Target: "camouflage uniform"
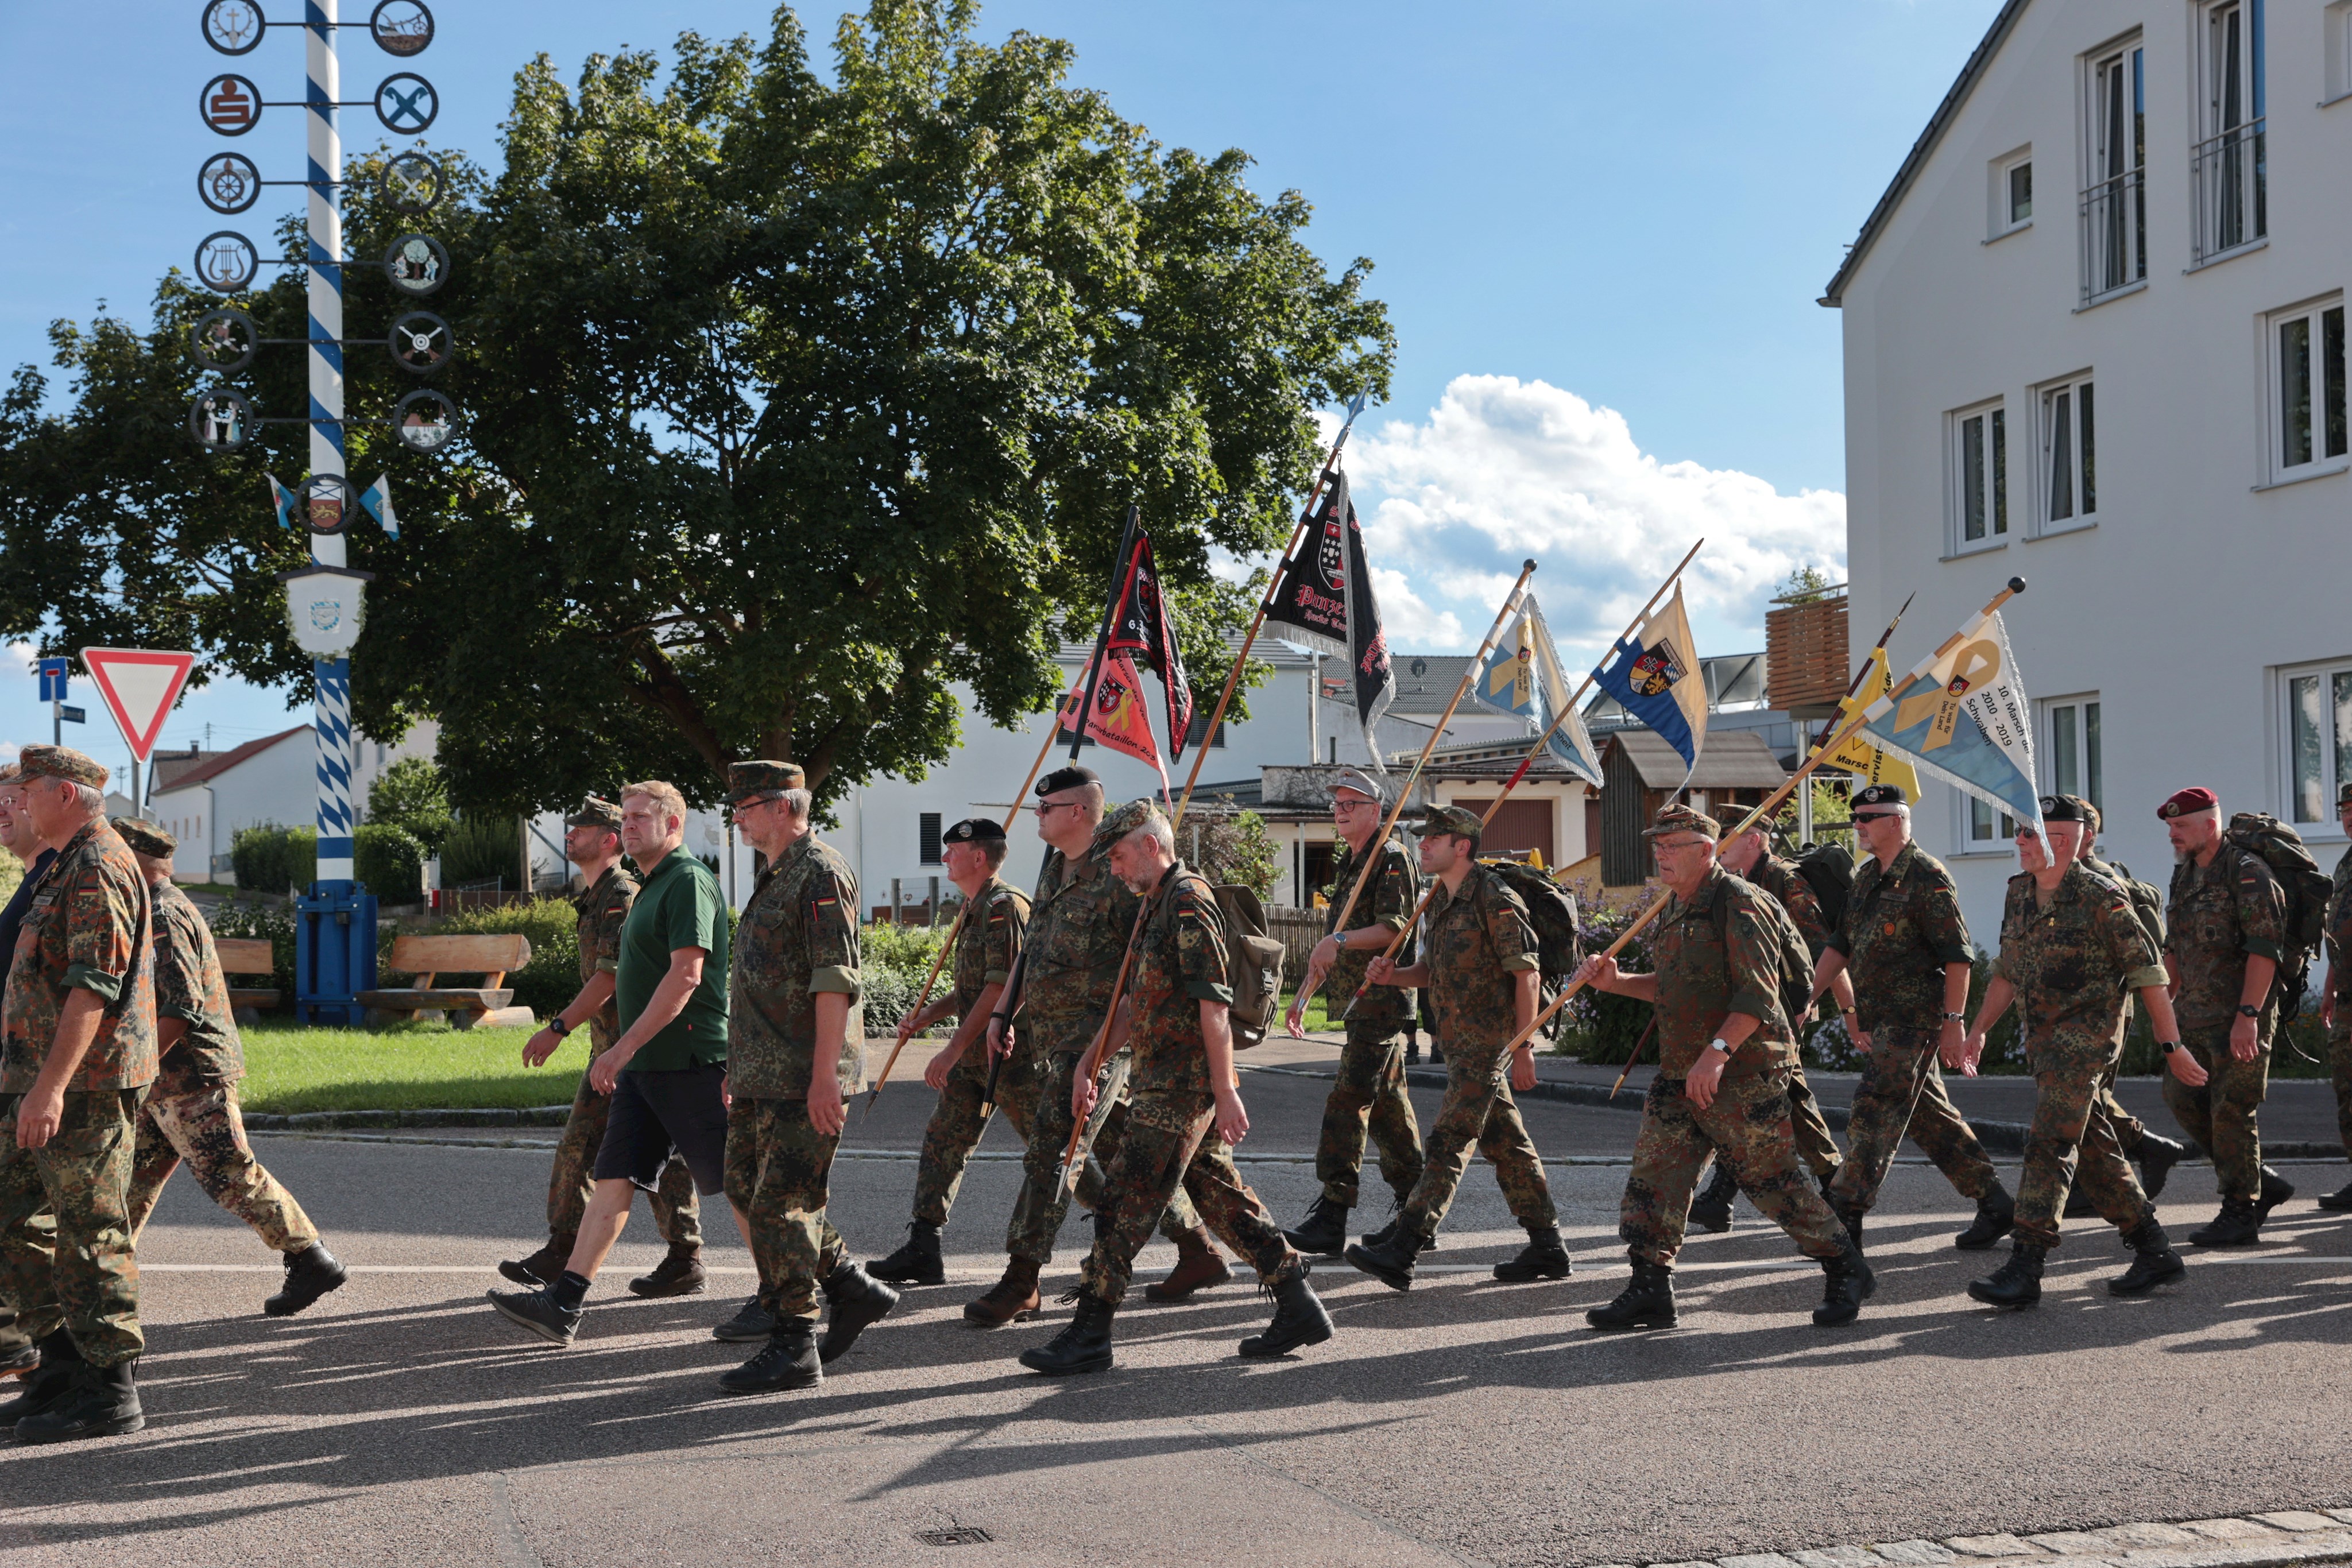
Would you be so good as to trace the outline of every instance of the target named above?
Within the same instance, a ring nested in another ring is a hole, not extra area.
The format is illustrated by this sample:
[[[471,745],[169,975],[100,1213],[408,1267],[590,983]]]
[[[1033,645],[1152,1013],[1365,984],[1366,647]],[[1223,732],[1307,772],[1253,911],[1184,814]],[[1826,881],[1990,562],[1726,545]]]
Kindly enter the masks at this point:
[[[817,993],[840,992],[854,1005],[860,991],[856,877],[840,853],[810,832],[798,839],[762,871],[742,914],[732,953],[729,988],[729,1087],[732,1097],[726,1144],[724,1191],[749,1223],[749,1240],[759,1270],[761,1305],[778,1318],[816,1319],[818,1282],[848,1261],[844,1241],[827,1217],[829,1170],[840,1138],[815,1130],[805,1103],[814,1067]],[[861,1041],[846,1037],[836,1066],[835,1080],[845,1098],[856,1091],[861,1077]]]
[[[1867,856],[1858,873],[1841,930],[1832,935],[1829,946],[1847,956],[1854,988],[1859,1026],[1873,1038],[1849,1113],[1848,1155],[1832,1188],[1839,1203],[1865,1212],[1873,1206],[1906,1131],[1963,1196],[1979,1202],[2000,1188],[1995,1166],[1946,1092],[1936,1058],[1945,1004],[1945,967],[1972,958],[1950,873],[1915,842],[1906,842],[1887,868]]]
[[[1411,1016],[1413,998],[1401,988],[1363,985],[1374,952],[1341,949],[1324,982],[1323,994],[1339,1007],[1363,990],[1345,1019],[1345,1039],[1336,1079],[1324,1109],[1315,1169],[1326,1199],[1349,1208],[1356,1207],[1368,1127],[1380,1154],[1381,1176],[1402,1201],[1421,1177],[1423,1158],[1417,1121],[1404,1087],[1402,1032]],[[1350,915],[1353,929],[1378,925],[1392,933],[1404,929],[1420,897],[1420,878],[1404,849],[1392,838],[1382,850],[1377,872]],[[1359,874],[1356,851],[1344,846],[1329,892],[1327,932],[1335,930],[1340,906]],[[1395,956],[1400,967],[1413,964],[1413,944],[1409,937]]]
[[[2262,859],[2223,839],[2210,866],[2200,868],[2191,860],[2177,866],[2171,882],[2166,948],[2180,980],[2173,1003],[2183,1042],[2210,1074],[2208,1084],[2191,1089],[2168,1073],[2163,1078],[2164,1097],[2184,1130],[2213,1157],[2221,1198],[2253,1200],[2262,1181],[2257,1113],[2263,1098],[2278,1009],[2274,986],[2257,1020],[2258,1051],[2252,1061],[2240,1062],[2231,1055],[2229,1035],[2236,1019],[2248,956],[2279,957],[2284,945],[2284,899]]]
[[[2121,1051],[2133,1018],[2137,999],[2128,992],[2124,997],[2116,1029],[2117,1062],[2103,1077],[2095,1097],[2095,1109],[2107,1120],[2118,1145],[2127,1158],[2137,1158],[2147,1134],[2145,1124],[2126,1108],[2113,1091],[2119,1070]],[[2095,855],[2078,856],[2078,862],[2094,873],[2121,886],[2133,879],[2129,868],[2106,862]],[[2141,922],[2160,955],[2165,938],[2161,921],[2141,917]]]
[[[983,1032],[971,1040],[950,1071],[926,1130],[915,1190],[913,1218],[936,1227],[945,1226],[971,1154],[984,1134],[992,1108],[987,1101],[989,1054]],[[959,931],[950,979],[959,1019],[968,1018],[987,986],[1004,984],[1021,953],[1030,901],[993,874],[969,904]],[[1034,1120],[1035,1075],[1025,1075],[1017,1097],[997,1097],[1025,1142]]]
[[[1753,1207],[1789,1234],[1805,1255],[1821,1260],[1843,1257],[1847,1242],[1844,1228],[1810,1181],[1798,1155],[1787,1087],[1799,1053],[1780,998],[1783,910],[1752,885],[1716,864],[1688,901],[1673,896],[1653,936],[1660,1068],[1648,1092],[1621,1213],[1621,1234],[1637,1263],[1670,1267],[1682,1247],[1692,1194],[1710,1157],[1723,1161]],[[1755,1017],[1759,1026],[1727,1060],[1715,1096],[1704,1110],[1685,1098],[1684,1080],[1733,1012]]]
[[[2334,992],[2334,1014],[2327,1030],[2327,1050],[2338,1112],[2339,1139],[2352,1150],[2352,849],[2347,849],[2333,871],[2333,887],[2325,915],[2329,981]]]
[[[2045,904],[2032,873],[2014,875],[2008,884],[1995,975],[2011,983],[2038,1092],[2013,1218],[2017,1239],[2048,1249],[2059,1245],[2061,1215],[2076,1176],[2078,1147],[2083,1190],[2101,1216],[2128,1233],[2155,1214],[2095,1097],[2121,1054],[2118,1017],[2128,991],[2167,982],[2157,950],[2122,889],[2077,863],[2070,866]]]
[[[1506,1050],[1517,1031],[1517,974],[1538,968],[1538,945],[1523,899],[1490,869],[1475,864],[1457,890],[1435,889],[1425,918],[1423,963],[1436,1016],[1433,1038],[1443,1046],[1448,1085],[1426,1141],[1426,1166],[1403,1206],[1400,1234],[1433,1238],[1464,1176],[1472,1142],[1492,1165],[1511,1213],[1526,1227],[1555,1227],[1557,1215],[1540,1161],[1507,1084],[1510,1053]]]
[[[593,1189],[593,1171],[608,1121],[611,1099],[594,1089],[587,1072],[583,1072],[556,1151],[549,1186],[548,1224],[552,1236],[576,1235]],[[625,860],[616,859],[594,883],[575,898],[580,977],[583,986],[599,973],[617,974],[622,930],[640,884]],[[675,1249],[694,1249],[701,1244],[698,1201],[691,1175],[683,1158],[674,1155],[662,1172],[650,1205],[661,1237]],[[587,1020],[592,1064],[618,1039],[616,1006],[610,999]]]
[[[64,1325],[85,1362],[107,1367],[141,1354],[136,1261],[126,1202],[140,1098],[157,1073],[151,911],[146,884],[132,853],[111,826],[98,821],[76,832],[39,883],[13,956],[0,1017],[0,1303],[16,1308],[20,1330],[37,1341]],[[65,1090],[59,1131],[38,1151],[16,1146],[16,1120],[21,1097],[34,1087],[72,989],[89,989],[105,1002],[94,1040]],[[35,1220],[46,1209],[55,1218],[54,1243]],[[52,748],[26,747],[27,773],[37,754]]]
[[[1086,1289],[1114,1308],[1124,1299],[1135,1257],[1179,1194],[1188,1194],[1208,1227],[1234,1251],[1251,1261],[1267,1286],[1301,1275],[1303,1263],[1256,1195],[1244,1183],[1214,1124],[1215,1111],[1198,1006],[1202,1000],[1232,1001],[1225,932],[1211,885],[1179,862],[1165,873],[1135,942],[1129,985],[1130,1023],[1127,1047],[1133,1054],[1131,1113],[1118,1150],[1110,1159],[1091,1253],[1080,1270]]]
[[[1817,961],[1832,936],[1818,895],[1792,862],[1766,852],[1759,858],[1746,880],[1778,901],[1800,935],[1809,954]],[[1832,1176],[1842,1162],[1841,1153],[1806,1080],[1801,1061],[1791,1065],[1788,1090],[1796,1144],[1800,1155],[1816,1176]]]

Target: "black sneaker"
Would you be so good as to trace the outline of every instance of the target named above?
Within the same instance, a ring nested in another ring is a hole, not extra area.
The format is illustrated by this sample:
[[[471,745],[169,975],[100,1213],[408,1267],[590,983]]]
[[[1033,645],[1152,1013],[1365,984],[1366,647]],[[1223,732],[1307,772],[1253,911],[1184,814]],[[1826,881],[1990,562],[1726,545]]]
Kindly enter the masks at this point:
[[[523,1291],[491,1290],[487,1293],[489,1302],[508,1319],[554,1343],[566,1346],[572,1343],[578,1325],[584,1315],[584,1307],[567,1309],[558,1306],[546,1290]]]
[[[753,1343],[767,1340],[775,1329],[777,1319],[761,1305],[758,1293],[749,1297],[734,1317],[714,1327],[713,1337],[726,1343]]]

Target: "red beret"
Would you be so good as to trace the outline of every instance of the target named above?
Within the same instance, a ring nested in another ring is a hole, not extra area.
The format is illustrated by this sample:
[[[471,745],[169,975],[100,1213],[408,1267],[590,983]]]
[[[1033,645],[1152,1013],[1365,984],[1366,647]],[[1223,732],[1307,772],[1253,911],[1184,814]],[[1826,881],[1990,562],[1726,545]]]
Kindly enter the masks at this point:
[[[2159,807],[2158,814],[2160,819],[2168,820],[2186,815],[2218,809],[2219,799],[2214,791],[2201,787],[2190,787],[2177,792]]]

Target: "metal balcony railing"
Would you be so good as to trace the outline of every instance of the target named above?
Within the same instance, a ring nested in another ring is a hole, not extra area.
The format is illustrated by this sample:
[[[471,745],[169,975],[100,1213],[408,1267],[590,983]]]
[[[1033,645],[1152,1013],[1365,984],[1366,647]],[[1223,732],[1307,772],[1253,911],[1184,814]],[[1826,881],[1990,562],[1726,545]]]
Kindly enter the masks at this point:
[[[2095,183],[2082,193],[2079,209],[2082,227],[2082,298],[2085,304],[2144,280],[2147,275],[2146,203],[2143,169],[2132,169]]]
[[[2197,221],[2194,257],[2199,264],[2263,237],[2267,231],[2266,154],[2265,118],[2256,118],[2199,142],[2192,151],[2192,193]]]

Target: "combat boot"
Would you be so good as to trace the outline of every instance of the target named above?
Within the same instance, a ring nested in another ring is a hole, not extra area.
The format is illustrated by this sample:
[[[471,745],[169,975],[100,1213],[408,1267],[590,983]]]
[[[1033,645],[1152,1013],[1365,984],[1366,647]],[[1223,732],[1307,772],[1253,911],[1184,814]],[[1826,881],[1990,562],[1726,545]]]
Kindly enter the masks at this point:
[[[2333,1193],[2322,1196],[2316,1199],[2318,1207],[2324,1209],[2339,1212],[2352,1210],[2352,1182]]]
[[[929,1286],[944,1284],[944,1270],[940,1249],[940,1227],[919,1220],[909,1223],[908,1239],[896,1252],[868,1267],[867,1271],[873,1278],[897,1285]]]
[[[2021,1308],[2037,1304],[2042,1297],[2042,1281],[2047,1252],[2046,1247],[2020,1239],[2013,1243],[2011,1258],[1990,1277],[1969,1282],[1968,1291],[1973,1300],[2000,1308]]]
[[[714,1339],[729,1343],[755,1343],[769,1338],[779,1324],[776,1317],[763,1306],[759,1294],[754,1292],[731,1319],[714,1326]]]
[[[2254,1204],[2254,1217],[2257,1227],[2266,1222],[2273,1210],[2294,1196],[2295,1187],[2273,1168],[2265,1166],[2262,1167],[2260,1186]]]
[[[1822,1260],[1825,1289],[1822,1304],[1814,1311],[1811,1318],[1816,1326],[1830,1327],[1851,1323],[1858,1315],[1862,1301],[1874,1293],[1875,1279],[1859,1249],[1850,1244],[1838,1258]]]
[[[1311,1204],[1298,1227],[1285,1231],[1286,1239],[1296,1250],[1307,1255],[1334,1255],[1342,1252],[1348,1241],[1347,1221],[1349,1207],[1319,1194]]]
[[[1309,1268],[1302,1260],[1295,1276],[1261,1285],[1261,1291],[1276,1301],[1275,1316],[1263,1333],[1242,1340],[1237,1352],[1245,1358],[1264,1358],[1283,1355],[1302,1345],[1321,1343],[1332,1337],[1333,1323],[1308,1281]]]
[[[324,1295],[341,1287],[348,1280],[348,1270],[328,1251],[322,1243],[316,1243],[300,1252],[285,1256],[285,1281],[279,1291],[266,1299],[262,1308],[267,1315],[280,1317],[297,1314]]]
[[[75,1371],[84,1364],[67,1330],[60,1329],[38,1342],[38,1367],[22,1378],[16,1396],[0,1404],[0,1427],[12,1427],[19,1419],[44,1412],[70,1392]]]
[[[2138,1167],[2144,1194],[2152,1203],[2163,1189],[2174,1165],[2189,1157],[2196,1152],[2193,1146],[2151,1132],[2144,1133],[2139,1149],[2133,1157]]]
[[[0,1354],[0,1378],[26,1375],[35,1371],[40,1365],[42,1358],[39,1346],[28,1343],[16,1350]]]
[[[816,1386],[824,1381],[823,1364],[815,1346],[815,1324],[804,1319],[794,1318],[780,1321],[761,1350],[741,1365],[719,1375],[719,1385],[723,1393],[744,1394],[796,1390]]]
[[[1349,1246],[1343,1256],[1349,1264],[1399,1291],[1409,1291],[1412,1283],[1415,1261],[1423,1246],[1420,1233],[1403,1224],[1402,1215],[1398,1222],[1391,1226],[1388,1239],[1376,1246],[1360,1243]]]
[[[1862,1249],[1866,1210],[1859,1207],[1847,1204],[1825,1192],[1824,1196],[1835,1217],[1843,1227],[1850,1240],[1858,1251]]]
[[[551,1283],[566,1267],[576,1240],[576,1233],[556,1231],[538,1250],[521,1259],[501,1261],[498,1266],[500,1274],[512,1282],[530,1289]]]
[[[2158,1285],[2185,1277],[2185,1261],[2172,1248],[2162,1227],[2152,1217],[2135,1228],[2123,1234],[2123,1241],[2136,1255],[2127,1273],[2106,1282],[2109,1292],[2120,1296],[2143,1294]]]
[[[1556,1225],[1527,1226],[1530,1242],[1514,1260],[1496,1265],[1492,1273],[1496,1281],[1515,1283],[1569,1279],[1573,1266]]]
[[[1146,1287],[1144,1293],[1148,1300],[1165,1302],[1186,1300],[1197,1291],[1226,1283],[1232,1279],[1232,1271],[1205,1228],[1196,1228],[1177,1239],[1178,1262],[1167,1277]]]
[[[2259,1240],[2260,1225],[2254,1202],[2245,1198],[2224,1198],[2215,1220],[2189,1233],[2188,1239],[2191,1245],[2202,1247],[2237,1247],[2255,1245]]]
[[[1045,1345],[1024,1351],[1018,1358],[1023,1365],[1041,1373],[1056,1375],[1108,1370],[1113,1364],[1111,1328],[1115,1310],[1082,1286],[1058,1299],[1062,1303],[1076,1303],[1072,1321]]]
[[[135,1383],[133,1357],[103,1368],[80,1362],[74,1364],[66,1390],[42,1411],[23,1416],[15,1425],[15,1435],[19,1444],[43,1444],[137,1432],[146,1425]]]
[[[844,1263],[820,1283],[831,1310],[825,1332],[818,1350],[822,1362],[829,1365],[847,1353],[865,1329],[888,1313],[899,1302],[899,1292],[878,1281],[853,1261]]]
[[[707,1286],[708,1272],[700,1259],[700,1245],[672,1243],[661,1262],[651,1272],[630,1279],[627,1288],[633,1294],[645,1298],[668,1298],[701,1293]]]
[[[1394,1239],[1412,1192],[1409,1188],[1397,1194],[1390,1218],[1379,1230],[1366,1235],[1361,1239],[1366,1247],[1378,1247]],[[1423,1240],[1420,1251],[1432,1252],[1442,1249],[1442,1239],[1434,1233]]]
[[[1690,1205],[1686,1224],[1711,1233],[1722,1233],[1730,1230],[1732,1223],[1732,1204],[1738,1191],[1736,1180],[1719,1158],[1715,1164],[1709,1186]]]
[[[989,1327],[1000,1326],[1033,1316],[1042,1303],[1038,1285],[1040,1266],[1032,1260],[1013,1256],[1000,1281],[983,1295],[963,1307],[965,1320]]]
[[[1979,1200],[1977,1215],[1969,1226],[1955,1237],[1954,1244],[1958,1249],[1972,1250],[1987,1249],[2013,1228],[2015,1208],[2012,1196],[1996,1180],[1991,1191]]]
[[[1586,1318],[1592,1328],[1610,1331],[1674,1327],[1679,1320],[1672,1286],[1672,1270],[1668,1266],[1645,1262],[1636,1258],[1633,1260],[1631,1280],[1626,1289],[1611,1303],[1588,1310]]]

